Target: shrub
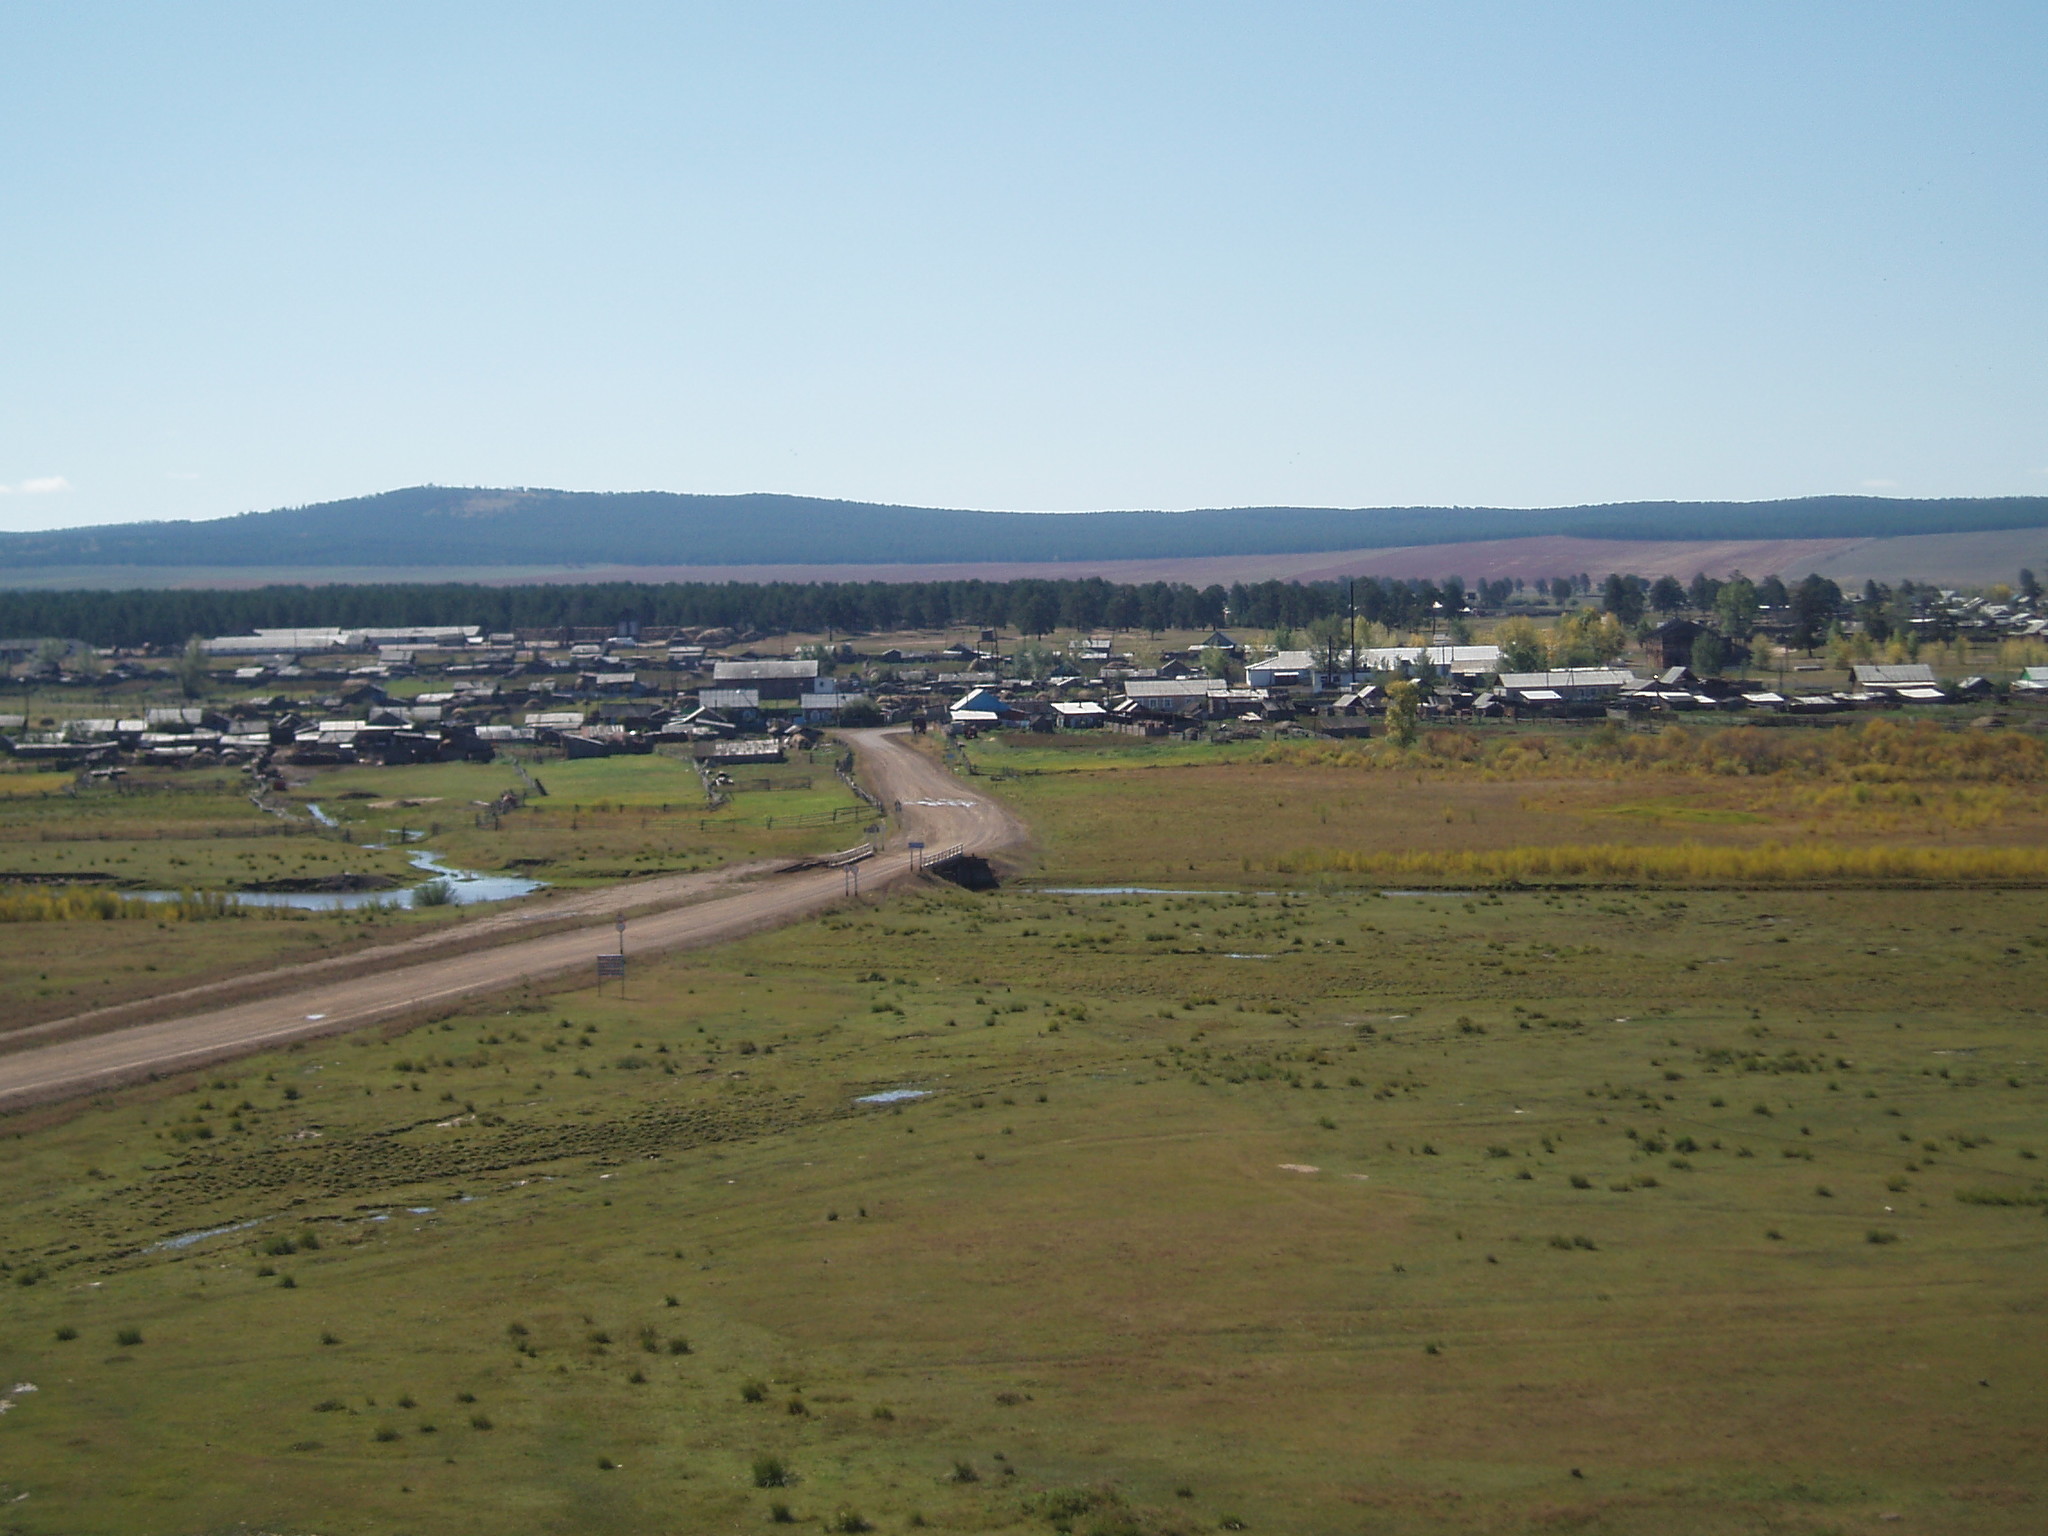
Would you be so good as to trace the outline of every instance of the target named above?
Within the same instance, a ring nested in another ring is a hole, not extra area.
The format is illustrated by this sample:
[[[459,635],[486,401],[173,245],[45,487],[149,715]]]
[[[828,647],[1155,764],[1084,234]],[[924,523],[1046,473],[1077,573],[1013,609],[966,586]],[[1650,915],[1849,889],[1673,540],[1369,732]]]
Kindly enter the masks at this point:
[[[319,1336],[319,1343],[324,1346],[334,1346],[340,1343],[339,1337],[330,1331],[323,1330]]]
[[[975,1468],[968,1461],[955,1459],[948,1481],[965,1484],[979,1481],[979,1475]]]
[[[873,1530],[873,1525],[856,1511],[849,1509],[843,1509],[836,1514],[828,1529],[834,1532],[849,1533],[865,1533]]]
[[[80,1335],[75,1327],[69,1325],[65,1325],[55,1329],[55,1338],[59,1341],[69,1341],[74,1340]]]
[[[743,1401],[749,1403],[759,1403],[764,1401],[767,1394],[767,1385],[759,1380],[749,1380],[741,1385],[740,1392]]]
[[[1589,1190],[1593,1187],[1590,1178],[1582,1174],[1574,1174],[1570,1176],[1571,1188],[1582,1190]]]
[[[431,879],[412,889],[409,902],[415,909],[436,908],[454,904],[454,889],[452,883],[445,879]]]
[[[772,1523],[781,1524],[792,1524],[796,1522],[790,1507],[786,1502],[777,1501],[770,1504],[770,1518]]]
[[[339,1411],[345,1409],[345,1403],[339,1398],[328,1398],[314,1405],[312,1411],[319,1413],[325,1413]]]
[[[124,1348],[139,1346],[144,1342],[143,1334],[139,1329],[129,1327],[118,1330],[115,1337],[117,1345]]]
[[[755,1456],[751,1463],[751,1473],[754,1486],[761,1488],[774,1488],[788,1486],[793,1480],[792,1473],[778,1456],[764,1454]]]
[[[381,1443],[396,1442],[400,1437],[400,1433],[396,1428],[388,1426],[380,1426],[374,1432],[372,1437],[374,1441]]]
[[[471,1415],[469,1421],[472,1428],[479,1431],[488,1431],[494,1428],[493,1422],[486,1413],[479,1412]]]
[[[1899,1242],[1899,1235],[1895,1232],[1887,1229],[1873,1228],[1866,1231],[1866,1242],[1875,1245],[1883,1245]]]
[[[669,1339],[667,1347],[669,1354],[679,1356],[691,1354],[691,1346],[685,1338],[679,1337]]]

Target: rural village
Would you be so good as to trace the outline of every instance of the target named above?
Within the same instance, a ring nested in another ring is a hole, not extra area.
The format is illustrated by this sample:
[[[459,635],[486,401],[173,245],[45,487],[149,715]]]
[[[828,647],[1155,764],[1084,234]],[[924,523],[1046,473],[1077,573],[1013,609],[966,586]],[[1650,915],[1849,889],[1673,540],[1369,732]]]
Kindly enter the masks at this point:
[[[1045,636],[984,629],[934,649],[924,637],[784,641],[756,631],[640,625],[491,634],[476,625],[278,629],[196,638],[178,658],[54,637],[0,640],[21,708],[0,714],[0,745],[19,759],[104,768],[122,763],[400,764],[489,758],[503,748],[543,749],[581,758],[669,749],[721,765],[779,761],[835,725],[904,724],[971,736],[986,729],[1103,730],[1150,737],[1287,733],[1354,736],[1385,728],[1389,704],[1413,722],[1653,720],[1675,714],[1830,716],[1856,711],[2024,704],[2048,697],[2048,606],[2025,572],[2021,592],[1970,593],[1924,588],[1858,608],[1833,593],[1824,627],[1796,613],[1774,577],[1780,606],[1728,609],[1695,582],[1696,609],[1676,583],[1618,577],[1574,607],[1547,606],[1548,582],[1525,603],[1482,585],[1497,607],[1466,606],[1461,583],[1445,583],[1435,634],[1363,639],[1359,620],[1321,619],[1304,631],[1164,635],[1101,631]],[[1559,626],[1546,640],[1532,615]]]

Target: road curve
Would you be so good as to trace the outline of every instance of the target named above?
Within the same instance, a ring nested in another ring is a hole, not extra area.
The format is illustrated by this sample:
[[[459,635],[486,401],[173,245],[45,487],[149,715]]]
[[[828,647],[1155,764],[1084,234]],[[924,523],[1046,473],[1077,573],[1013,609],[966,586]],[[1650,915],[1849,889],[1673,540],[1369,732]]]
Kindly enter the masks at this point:
[[[266,997],[0,1055],[0,1112],[186,1070],[298,1039],[349,1031],[431,1007],[589,968],[610,939],[609,929],[593,926],[513,941],[471,952],[425,957],[370,974],[341,974]],[[896,828],[874,857],[858,866],[863,895],[903,881],[916,873],[908,841],[921,840],[934,852],[958,843],[970,854],[985,854],[1022,842],[1027,830],[1017,817],[907,745],[898,731],[846,731],[868,787],[896,813]],[[690,905],[634,919],[628,933],[633,953],[705,947],[810,916],[845,898],[845,875],[836,868],[765,878]],[[619,908],[635,905],[633,886],[614,892]]]

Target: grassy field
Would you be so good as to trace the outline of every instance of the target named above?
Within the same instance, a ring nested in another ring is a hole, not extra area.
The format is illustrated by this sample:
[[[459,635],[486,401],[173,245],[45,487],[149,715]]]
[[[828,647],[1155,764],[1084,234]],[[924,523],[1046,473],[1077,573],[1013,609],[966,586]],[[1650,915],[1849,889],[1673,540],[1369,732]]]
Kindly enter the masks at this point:
[[[348,769],[319,774],[294,792],[302,800],[315,801],[359,835],[384,835],[377,829],[407,828],[461,867],[522,872],[561,886],[603,884],[644,875],[687,872],[735,862],[788,857],[849,846],[866,820],[858,801],[832,771],[830,753],[820,752],[817,761],[748,766],[735,771],[732,798],[717,809],[707,807],[699,773],[689,761],[658,754],[531,764],[529,771],[546,791],[493,823],[479,821],[477,802],[526,787],[509,763],[428,765],[390,769]]]
[[[1352,760],[1042,747],[1074,770],[978,780],[1035,820],[1034,882],[976,895],[938,885],[708,953],[638,962],[627,995],[521,993],[413,1028],[313,1043],[202,1076],[3,1120],[0,1333],[0,1536],[189,1532],[396,1533],[825,1530],[1123,1533],[1839,1533],[1877,1525],[1957,1536],[2039,1530],[2048,1489],[2048,1341],[2039,1328],[2048,1240],[2048,1071],[2042,1049],[2048,889],[1502,890],[1388,895],[1341,874],[1245,878],[1244,862],[1295,847],[1521,847],[1538,821],[1610,849],[1750,848],[1804,817],[1815,847],[2041,846],[2030,769],[1913,741],[1851,744],[1811,771],[1708,773],[1637,765],[1546,779],[1468,761],[1401,773]],[[618,812],[541,774],[587,827]],[[1158,894],[1062,894],[1088,885],[1187,887]],[[1857,778],[1880,748],[1913,774]]]
[[[990,790],[1015,805],[1039,833],[1028,873],[1077,884],[1163,880],[1206,885],[1323,883],[1350,878],[1457,884],[1510,877],[1516,861],[1489,869],[1486,859],[1511,851],[1706,848],[1877,851],[1920,850],[1930,857],[1960,857],[1975,848],[2048,852],[2048,800],[2041,742],[2029,735],[1998,738],[1880,724],[1874,731],[1672,731],[1681,742],[1763,738],[1772,755],[1757,763],[1666,747],[1613,734],[1614,750],[1603,752],[1594,733],[1466,731],[1406,754],[1372,745],[1149,742],[1097,736],[1076,747],[1036,738],[977,740],[966,750]],[[1656,881],[1658,873],[1622,862],[1611,875],[1535,871],[1525,878]],[[1740,870],[1718,883],[1743,883]]]
[[[2047,1392],[2038,1277],[2048,1254],[2039,1001],[2048,970],[2048,896],[2025,893],[1079,897],[938,889],[717,952],[642,966],[627,997],[527,996],[395,1036],[332,1041],[10,1125],[0,1375],[33,1386],[4,1417],[0,1531],[28,1533],[756,1530],[789,1517],[825,1530],[1837,1532],[1901,1513],[1915,1530],[2038,1530]],[[900,1087],[929,1098],[863,1107],[859,1096]]]
[[[71,775],[0,772],[0,893],[62,890],[63,885],[5,883],[5,875],[111,877],[80,889],[229,891],[354,874],[388,879],[396,905],[419,876],[402,849],[425,846],[462,868],[517,871],[569,888],[845,847],[860,839],[865,814],[825,761],[748,768],[729,804],[707,814],[697,771],[686,762],[652,755],[535,765],[549,795],[481,826],[476,805],[523,784],[509,763],[346,769],[307,774],[289,797],[301,813],[288,822],[251,804],[245,776],[224,770],[137,770],[126,789],[98,786],[70,795]],[[0,1032],[209,980],[345,952],[411,928],[460,920],[450,911],[315,913],[264,909],[217,921],[133,920],[16,921],[18,903],[0,897]],[[339,833],[319,829],[303,809],[313,804],[342,824]]]
[[[0,880],[9,875],[108,877],[123,889],[233,889],[284,880],[317,880],[346,873],[381,875],[397,880],[411,878],[412,870],[398,851],[363,849],[323,834],[308,821],[290,822],[264,812],[247,799],[247,776],[230,770],[137,769],[123,786],[100,784],[69,795],[70,777],[40,773],[0,775]]]

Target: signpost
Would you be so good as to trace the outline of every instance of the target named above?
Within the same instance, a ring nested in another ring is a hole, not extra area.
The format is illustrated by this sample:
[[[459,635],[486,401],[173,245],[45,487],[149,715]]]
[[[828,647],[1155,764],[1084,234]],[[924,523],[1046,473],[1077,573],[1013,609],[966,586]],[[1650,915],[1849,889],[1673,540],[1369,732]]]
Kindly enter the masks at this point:
[[[907,847],[911,855],[912,870],[921,870],[923,866],[923,851],[926,845],[923,840],[912,840],[907,843]]]
[[[616,979],[620,985],[620,997],[625,998],[626,960],[624,948],[625,916],[620,914],[615,917],[615,927],[618,938],[618,952],[613,955],[600,955],[596,958],[598,982],[600,986],[607,980]]]

